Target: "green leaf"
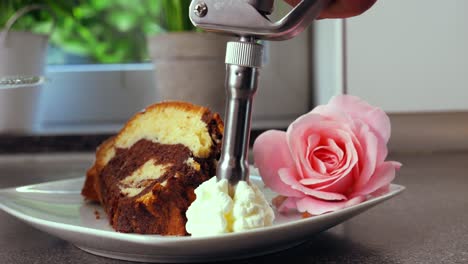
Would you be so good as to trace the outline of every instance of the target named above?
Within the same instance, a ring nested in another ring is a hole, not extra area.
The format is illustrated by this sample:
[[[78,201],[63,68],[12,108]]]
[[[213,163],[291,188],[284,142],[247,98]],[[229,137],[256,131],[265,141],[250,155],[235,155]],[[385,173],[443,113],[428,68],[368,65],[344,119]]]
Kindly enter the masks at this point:
[[[99,14],[95,9],[90,6],[82,5],[84,6],[79,6],[73,9],[73,14],[76,19],[91,18]]]
[[[118,31],[122,32],[126,32],[133,28],[137,26],[138,17],[131,13],[124,11],[114,11],[114,12],[107,14],[106,19],[107,22],[111,25],[115,27]]]
[[[88,5],[93,7],[98,11],[100,11],[111,8],[114,4],[113,1],[109,0],[89,0]],[[81,3],[84,5],[85,5],[85,3]]]

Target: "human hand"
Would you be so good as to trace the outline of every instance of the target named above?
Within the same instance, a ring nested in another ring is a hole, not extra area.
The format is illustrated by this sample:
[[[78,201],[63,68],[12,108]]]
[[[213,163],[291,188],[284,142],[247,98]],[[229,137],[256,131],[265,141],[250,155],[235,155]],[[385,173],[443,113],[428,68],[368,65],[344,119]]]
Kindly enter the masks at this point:
[[[332,0],[328,6],[321,13],[317,19],[332,18],[345,18],[359,15],[363,13],[371,7],[377,0]],[[301,2],[301,0],[284,0],[290,5],[294,6]]]

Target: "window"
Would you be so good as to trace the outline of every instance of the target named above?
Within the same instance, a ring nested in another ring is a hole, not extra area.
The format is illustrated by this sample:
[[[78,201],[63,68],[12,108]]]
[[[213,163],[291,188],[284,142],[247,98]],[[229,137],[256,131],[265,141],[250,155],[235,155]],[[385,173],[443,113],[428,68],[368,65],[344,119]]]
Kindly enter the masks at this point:
[[[44,0],[40,1],[26,0],[24,2],[42,2],[51,6],[55,13],[57,22],[49,41],[46,74],[48,80],[41,90],[39,113],[37,120],[37,133],[42,134],[94,133],[115,132],[132,115],[146,106],[162,99],[155,89],[155,69],[149,55],[147,36],[163,34],[166,29],[170,31],[185,31],[194,29],[187,17],[177,10],[188,10],[189,0],[175,1],[78,0],[70,1],[60,1]],[[266,43],[266,64],[261,70],[259,87],[254,105],[253,128],[283,128],[299,115],[310,110],[312,100],[311,53],[311,31],[306,31],[294,39],[287,41]],[[47,32],[52,26],[52,17],[45,12],[36,12],[22,18],[22,22],[18,21],[17,29],[30,27],[36,32]],[[284,14],[288,7],[281,1],[276,1],[278,14]]]

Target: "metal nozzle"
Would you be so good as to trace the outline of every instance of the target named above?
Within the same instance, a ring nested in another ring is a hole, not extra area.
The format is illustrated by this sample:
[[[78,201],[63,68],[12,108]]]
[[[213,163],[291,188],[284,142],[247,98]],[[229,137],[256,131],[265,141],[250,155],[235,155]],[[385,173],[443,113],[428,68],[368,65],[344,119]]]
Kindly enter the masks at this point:
[[[225,85],[228,98],[226,107],[225,126],[225,133],[223,139],[223,146],[220,160],[218,164],[217,173],[218,180],[223,179],[227,179],[231,185],[236,185],[239,180],[247,181],[249,176],[248,152],[250,133],[251,115],[253,98],[257,89],[259,69],[261,66],[263,49],[262,45],[255,43],[255,39],[251,38],[242,38],[241,41],[228,43],[226,53],[226,81]]]

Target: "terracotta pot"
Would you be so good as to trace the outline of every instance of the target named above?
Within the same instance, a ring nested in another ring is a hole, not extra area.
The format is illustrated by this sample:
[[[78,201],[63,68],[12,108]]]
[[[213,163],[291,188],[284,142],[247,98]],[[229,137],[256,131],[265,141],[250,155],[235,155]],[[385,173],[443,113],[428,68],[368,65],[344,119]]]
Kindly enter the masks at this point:
[[[185,32],[178,33],[168,33],[148,38],[148,44],[151,57],[155,66],[155,74],[158,96],[162,100],[181,100],[208,107],[224,116],[225,88],[224,90],[225,74],[225,63],[224,63],[226,44],[232,38],[209,33]]]

